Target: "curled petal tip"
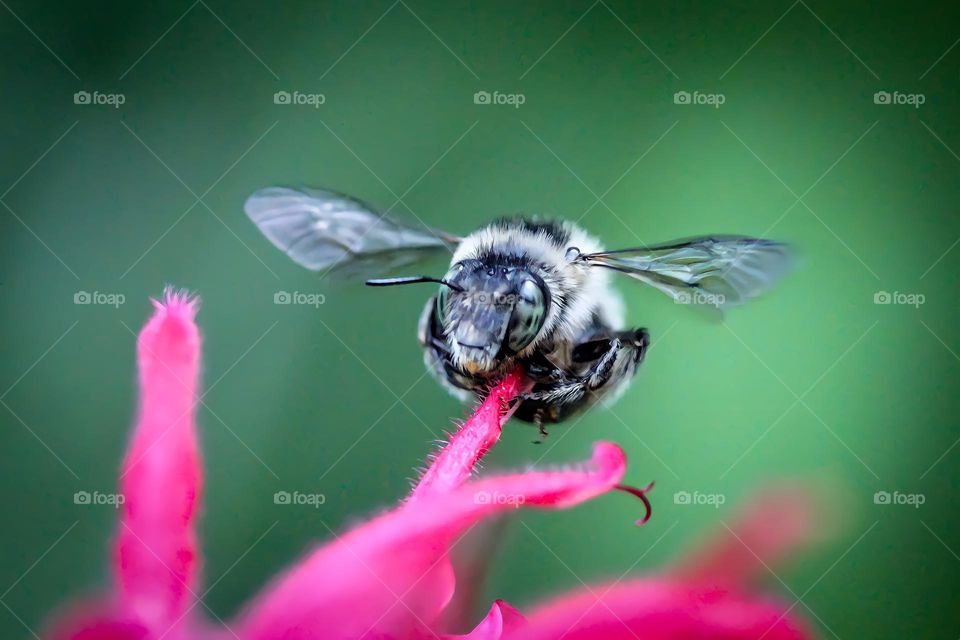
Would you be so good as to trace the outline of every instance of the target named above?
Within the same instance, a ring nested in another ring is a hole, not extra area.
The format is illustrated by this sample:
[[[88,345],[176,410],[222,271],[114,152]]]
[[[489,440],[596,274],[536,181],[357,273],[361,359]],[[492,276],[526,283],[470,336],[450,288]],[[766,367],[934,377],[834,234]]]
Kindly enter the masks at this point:
[[[509,633],[520,629],[526,623],[523,615],[516,609],[504,601],[497,599],[493,604],[485,617],[473,631],[466,635],[456,636],[450,636],[447,640],[501,640]]]
[[[612,443],[601,441],[594,445],[591,464],[602,477],[621,479],[625,471],[627,462],[625,452],[618,446]],[[628,493],[640,499],[646,508],[645,516],[635,522],[638,526],[646,524],[652,516],[652,507],[646,494],[653,489],[655,483],[651,482],[643,489],[621,484],[614,484],[611,488]]]
[[[637,488],[626,485],[616,485],[615,489],[628,493],[640,499],[645,507],[645,515],[636,521],[636,526],[643,526],[652,518],[652,506],[646,494],[654,488],[655,482],[650,482],[645,488]]]
[[[577,505],[614,489],[623,477],[626,469],[626,456],[621,448],[607,441],[595,444],[591,458],[584,462],[553,470],[534,470],[522,473],[489,477],[473,482],[470,487],[473,494],[473,500],[479,504],[492,505],[491,500],[497,496],[511,496],[517,504],[521,503],[529,506],[564,509]]]
[[[601,441],[594,444],[591,462],[597,469],[601,473],[605,475],[621,472],[625,469],[627,462],[626,454],[618,445],[605,441]]]

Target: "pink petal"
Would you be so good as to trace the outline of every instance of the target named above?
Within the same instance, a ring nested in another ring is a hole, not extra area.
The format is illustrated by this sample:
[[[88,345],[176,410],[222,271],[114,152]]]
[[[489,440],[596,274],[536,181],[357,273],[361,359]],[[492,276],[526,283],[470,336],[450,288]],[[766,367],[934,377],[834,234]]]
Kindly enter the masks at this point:
[[[448,493],[436,493],[388,513],[352,531],[310,555],[280,579],[251,606],[235,628],[244,640],[296,640],[317,638],[330,639],[373,637],[404,638],[428,633],[453,594],[454,580],[448,556],[449,548],[479,520],[523,505],[564,509],[611,490],[622,478],[627,461],[621,449],[609,443],[598,443],[590,463],[569,470],[532,472],[489,478],[474,482]]]
[[[562,637],[569,640],[601,638],[617,638],[654,640],[680,638],[764,639],[771,640],[810,638],[810,633],[780,603],[745,595],[743,589],[748,580],[784,558],[800,544],[807,541],[814,531],[814,502],[808,492],[798,487],[782,487],[765,492],[749,503],[729,525],[711,535],[701,549],[685,556],[681,564],[659,579],[631,581],[610,586],[598,586],[561,597],[540,607],[528,617],[529,624],[509,639],[533,640]]]
[[[799,486],[781,486],[761,493],[744,506],[727,526],[712,533],[699,549],[687,555],[669,575],[682,581],[707,585],[741,586],[760,575],[765,575],[770,567],[780,563],[799,547],[810,541],[817,531],[817,508],[809,492]]]
[[[475,625],[477,607],[485,598],[487,579],[496,563],[498,553],[508,526],[511,521],[510,515],[506,514],[487,519],[474,525],[470,530],[458,539],[449,556],[456,576],[456,588],[452,598],[445,608],[436,626],[445,631],[461,631]]]
[[[534,611],[527,619],[527,624],[506,637],[510,640],[610,640],[682,640],[705,638],[715,640],[801,640],[812,636],[787,614],[787,607],[781,604],[715,589],[698,589],[682,583],[660,580],[644,580],[624,583],[610,587],[600,585],[562,597]]]
[[[53,624],[47,626],[39,636],[47,640],[237,640],[227,629],[215,628],[209,625],[172,625],[151,630],[140,621],[131,616],[118,613],[116,604],[92,600],[84,600],[76,602],[66,610],[57,615]]]
[[[485,617],[469,634],[456,636],[448,636],[448,640],[499,640],[512,631],[520,629],[526,621],[520,612],[502,600],[496,600]]]
[[[194,321],[196,302],[188,297],[167,290],[163,303],[155,302],[156,311],[141,332],[138,341],[138,361],[140,392],[139,418],[124,461],[120,484],[125,498],[116,546],[116,571],[121,609],[152,629],[166,631],[192,601],[191,594],[196,582],[199,558],[193,525],[198,505],[202,480],[196,436],[195,417],[200,359],[200,337]]]
[[[106,618],[81,621],[68,621],[63,631],[55,630],[47,637],[51,640],[146,640],[150,637],[149,632],[141,623],[128,620],[127,621]]]
[[[456,433],[433,461],[410,496],[410,502],[429,494],[452,491],[467,481],[475,465],[499,439],[502,427],[508,416],[507,407],[523,389],[527,382],[522,370],[518,368],[507,375],[503,380],[493,387],[484,401],[471,417]]]
[[[47,640],[146,640],[151,632],[141,623],[129,617],[124,618],[114,614],[115,607],[109,603],[93,600],[85,600],[76,602],[56,616],[55,621],[44,630],[41,636]]]

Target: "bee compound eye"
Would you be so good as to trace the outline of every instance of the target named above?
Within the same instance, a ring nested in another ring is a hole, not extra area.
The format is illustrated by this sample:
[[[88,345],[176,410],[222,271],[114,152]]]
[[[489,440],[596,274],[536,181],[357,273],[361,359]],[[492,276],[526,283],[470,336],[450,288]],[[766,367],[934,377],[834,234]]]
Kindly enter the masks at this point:
[[[518,303],[540,307],[544,307],[544,296],[542,288],[538,284],[532,280],[526,280],[521,284],[518,295],[519,297]]]
[[[449,295],[449,289],[447,286],[441,285],[436,297],[435,310],[435,318],[437,326],[442,327],[445,325],[446,311],[447,303]]]
[[[511,317],[507,347],[513,352],[517,352],[528,346],[536,336],[543,324],[546,313],[545,297],[542,288],[534,280],[527,280],[519,287],[518,298]]]
[[[451,289],[460,292],[464,291],[460,285],[456,283],[457,278],[462,274],[464,267],[463,262],[458,262],[450,267],[448,271],[442,279],[444,283],[440,287],[436,297],[435,314],[436,324],[442,328],[445,324],[447,308]]]

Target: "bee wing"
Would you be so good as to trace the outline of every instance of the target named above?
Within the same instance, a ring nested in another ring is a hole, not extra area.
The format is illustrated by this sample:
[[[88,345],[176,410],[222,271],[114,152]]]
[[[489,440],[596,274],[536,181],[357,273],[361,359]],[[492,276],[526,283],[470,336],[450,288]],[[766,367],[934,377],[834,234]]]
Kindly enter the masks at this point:
[[[790,270],[792,262],[791,253],[785,244],[773,241],[742,236],[718,236],[692,238],[651,246],[581,255],[578,259],[593,265],[612,269],[648,284],[673,297],[676,302],[714,306],[723,309],[738,305],[765,292]]]
[[[245,202],[244,211],[270,241],[299,264],[313,271],[331,270],[343,275],[356,276],[373,275],[416,262],[452,249],[460,240],[454,236],[430,229],[417,229],[399,224],[359,200],[334,192],[325,190],[272,187],[254,192]]]

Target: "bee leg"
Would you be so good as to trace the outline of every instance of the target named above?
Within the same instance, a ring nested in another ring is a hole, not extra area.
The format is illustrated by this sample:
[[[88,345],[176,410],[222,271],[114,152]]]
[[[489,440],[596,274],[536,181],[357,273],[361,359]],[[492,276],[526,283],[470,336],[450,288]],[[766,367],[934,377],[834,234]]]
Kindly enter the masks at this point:
[[[561,380],[564,376],[563,371],[553,363],[546,358],[542,358],[526,363],[525,370],[527,377],[536,382],[545,383],[552,383]]]
[[[540,436],[539,440],[534,440],[533,443],[538,445],[543,443],[546,438],[549,434],[546,430],[544,423],[544,409],[538,409],[534,416],[534,424],[538,429]]]
[[[616,359],[623,347],[622,339],[616,338],[611,340],[609,349],[594,363],[589,372],[583,379],[588,390],[594,390],[598,389],[607,383],[610,379],[614,370]]]
[[[551,404],[576,405],[582,403],[589,392],[598,392],[614,378],[620,379],[626,374],[632,374],[642,361],[649,343],[649,337],[646,328],[618,333],[616,337],[611,339],[608,348],[593,363],[583,377],[566,377],[544,390],[528,394],[527,398]]]
[[[520,397],[522,401],[534,401],[549,404],[564,400],[564,396],[574,393],[585,386],[585,379],[577,378],[569,378],[541,390],[529,392],[521,395]]]
[[[575,404],[580,402],[588,392],[598,389],[604,385],[610,378],[613,372],[617,356],[623,347],[623,343],[618,337],[610,341],[610,347],[591,366],[586,374],[580,377],[572,377],[562,374],[556,382],[541,390],[529,392],[522,396],[523,400],[539,401],[548,404]]]
[[[636,367],[640,365],[645,357],[648,348],[650,343],[649,333],[646,328],[640,328],[635,330],[624,332],[620,334],[621,339],[625,340],[634,350],[634,356],[633,361]]]
[[[520,396],[521,402],[533,402],[539,407],[530,414],[544,436],[543,422],[557,422],[604,396],[609,392],[616,393],[617,388],[634,374],[644,358],[649,342],[647,330],[641,329],[613,333],[612,337],[592,340],[577,345],[583,355],[577,362],[588,365],[582,376],[573,376],[558,368],[553,372],[544,367],[539,370],[540,380],[535,389]]]
[[[611,340],[610,349],[595,362],[588,374],[589,390],[598,392],[611,381],[629,379],[637,370],[644,359],[649,345],[649,333],[644,327],[636,330],[618,332],[615,338]]]
[[[555,400],[558,389],[563,388],[573,383],[576,379],[571,378],[560,368],[549,362],[545,364],[528,365],[527,375],[536,381],[535,388],[540,387],[536,390],[523,393],[519,395],[521,401],[549,402]],[[541,408],[538,412],[541,421],[545,417]]]

